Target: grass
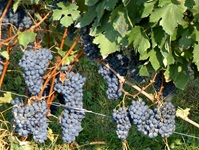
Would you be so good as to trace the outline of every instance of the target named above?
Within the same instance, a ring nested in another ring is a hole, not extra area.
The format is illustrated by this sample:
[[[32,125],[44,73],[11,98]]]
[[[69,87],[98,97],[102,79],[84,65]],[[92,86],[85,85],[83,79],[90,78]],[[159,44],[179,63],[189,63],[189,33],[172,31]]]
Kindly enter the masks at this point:
[[[122,150],[122,142],[118,139],[115,131],[117,126],[113,123],[111,118],[112,110],[118,105],[119,101],[112,100],[108,100],[105,93],[106,89],[106,84],[102,77],[97,73],[98,64],[92,62],[86,59],[84,59],[74,67],[79,72],[88,78],[84,87],[84,96],[83,98],[84,108],[88,110],[106,115],[106,117],[95,115],[90,113],[86,113],[86,118],[82,122],[83,130],[76,139],[76,142],[70,146],[70,149],[68,144],[62,142],[61,135],[61,127],[56,118],[51,116],[49,117],[50,121],[48,140],[43,144],[38,144],[33,141],[31,137],[26,140],[29,142],[16,142],[19,140],[16,140],[17,136],[12,130],[13,130],[10,124],[11,116],[11,111],[9,110],[1,113],[0,120],[0,149],[5,146],[11,149],[17,149],[54,150],[63,150],[67,149],[82,150]],[[151,139],[142,135],[141,133],[137,131],[135,126],[132,126],[127,139],[129,148],[132,150],[160,150],[167,149],[166,143],[168,144],[171,149],[176,150],[199,150],[199,139],[194,138],[180,135],[176,134],[171,135],[166,142],[160,136],[154,139]],[[172,101],[176,107],[191,108],[189,117],[195,121],[199,123],[199,101],[198,97],[199,93],[198,80],[189,83],[184,91],[179,91],[173,96]],[[199,136],[199,129],[188,123],[176,117],[176,132],[184,133],[188,135]],[[5,83],[11,84],[11,80],[14,76],[18,76],[17,71],[12,73],[8,73],[5,79]],[[15,92],[18,90],[21,92],[21,88],[17,89],[13,88],[21,85],[17,81],[14,85],[9,88],[9,86],[4,86],[4,90],[9,90]],[[5,104],[0,107],[1,112],[12,106],[8,104]],[[125,89],[134,93],[136,92],[128,87],[125,87]],[[9,69],[12,70],[12,65]],[[57,112],[60,113],[62,109]],[[130,98],[129,102],[133,98]],[[123,98],[121,96],[120,100]],[[19,137],[20,141],[22,139]],[[151,104],[150,102],[147,103]]]

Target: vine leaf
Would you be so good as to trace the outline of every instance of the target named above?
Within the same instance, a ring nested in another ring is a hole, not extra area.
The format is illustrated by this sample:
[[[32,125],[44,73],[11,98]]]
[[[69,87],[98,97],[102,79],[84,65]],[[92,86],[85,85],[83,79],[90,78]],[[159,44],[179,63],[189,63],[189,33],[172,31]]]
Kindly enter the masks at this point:
[[[149,61],[150,61],[152,66],[155,70],[155,71],[159,69],[162,65],[162,61],[160,60],[162,60],[162,56],[159,50],[159,48],[157,51],[153,49],[149,52],[150,59],[149,57]]]
[[[98,46],[100,49],[101,54],[103,58],[105,58],[110,54],[116,51],[119,51],[119,46],[116,42],[112,42],[108,40],[104,34],[100,33],[98,36],[97,35],[93,41],[95,44],[99,44]]]
[[[199,70],[199,42],[197,43],[195,43],[193,47],[194,47],[193,54],[193,61],[197,67],[198,72]],[[195,40],[198,41],[199,41],[199,32],[197,31],[196,30],[194,36],[195,34]]]
[[[75,26],[79,28],[81,27],[85,27],[84,26],[88,25],[93,21],[97,14],[95,11],[95,7],[88,7],[88,10],[79,21],[79,23]]]
[[[183,108],[178,108],[176,112],[177,114],[181,114],[183,116],[187,118],[190,113],[189,110],[190,112],[190,108],[182,109]]]
[[[18,37],[19,45],[20,43],[23,47],[24,45],[25,50],[27,47],[28,43],[33,42],[37,34],[33,32],[27,31],[23,32],[19,32]]]
[[[11,92],[7,92],[3,94],[3,97],[0,97],[0,106],[4,103],[10,103],[13,98],[12,99],[12,95]]]
[[[60,22],[63,26],[67,27],[71,25],[73,22],[73,21],[77,20],[80,16],[80,11],[78,10],[78,6],[76,4],[72,4],[68,2],[66,3],[61,2],[57,4],[59,8],[60,9],[57,9],[53,10],[53,20],[60,20]]]
[[[99,0],[85,0],[85,4],[89,6],[92,6],[96,4]]]
[[[105,9],[110,11],[115,7],[117,2],[119,1],[117,0],[113,0],[109,1],[111,0],[106,0],[105,7]]]
[[[15,0],[13,6],[13,10],[15,13],[18,8],[20,4],[21,0]]]
[[[189,75],[187,67],[187,65],[185,62],[182,66],[182,64],[175,64],[168,66],[165,72],[165,77],[167,81],[172,80],[173,80],[177,88],[184,90],[185,87],[189,80]]]
[[[137,26],[135,26],[129,34],[129,38],[128,39],[130,45],[133,41],[133,45],[135,49],[137,49],[140,54],[141,55],[145,53],[150,46],[149,38],[148,37],[141,27]]]
[[[119,32],[122,37],[126,37],[125,36],[127,33],[129,26],[129,24],[126,12],[124,8],[121,5],[119,6],[115,9],[114,10],[112,13],[111,18],[111,22],[113,22],[113,26],[115,30]]]
[[[182,5],[175,4],[170,2],[169,4],[168,2],[162,7],[157,9],[153,12],[152,13],[150,17],[150,22],[154,22],[155,23],[159,21],[160,19],[160,25],[162,26],[166,33],[169,33],[167,34],[171,35],[173,34],[175,29],[178,25],[179,24],[183,25],[183,14],[186,10],[186,7],[181,4]]]

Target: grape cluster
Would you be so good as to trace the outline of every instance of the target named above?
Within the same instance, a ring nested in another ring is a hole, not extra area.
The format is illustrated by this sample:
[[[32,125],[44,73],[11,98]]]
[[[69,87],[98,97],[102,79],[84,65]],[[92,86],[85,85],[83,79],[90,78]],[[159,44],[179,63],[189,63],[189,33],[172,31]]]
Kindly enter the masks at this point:
[[[156,136],[158,135],[152,135],[148,132],[150,132],[150,129],[148,129],[148,125],[147,123],[150,117],[153,116],[153,111],[150,109],[148,107],[145,103],[145,102],[141,100],[139,101],[132,101],[132,105],[129,106],[128,111],[130,115],[130,117],[132,121],[136,126],[138,131],[140,131],[145,135],[149,135],[149,137]],[[147,130],[146,128],[147,126]]]
[[[35,51],[33,50],[26,50],[23,55],[22,59],[20,59],[19,64],[21,68],[22,66],[23,72],[23,76],[25,80],[26,85],[27,85],[29,90],[32,95],[36,95],[40,92],[42,85],[42,77],[44,73],[48,66],[48,62],[51,61],[52,57],[51,51],[45,48],[41,48]]]
[[[123,141],[127,138],[130,127],[131,129],[131,124],[126,108],[122,107],[121,106],[118,110],[114,109],[112,115],[113,115],[113,119],[116,123],[117,127],[116,133],[119,139],[121,139]]]
[[[106,93],[108,97],[108,99],[116,99],[122,95],[122,93],[120,89],[120,83],[118,77],[110,70],[106,67],[104,66],[100,66],[98,72],[101,76],[105,79],[108,86]],[[129,59],[120,52],[116,52],[114,53],[109,55],[104,61],[106,63],[113,69],[122,76],[126,76],[128,69],[127,70]]]
[[[100,53],[99,49],[97,45],[93,43],[93,39],[94,39],[93,37],[89,35],[90,31],[90,27],[88,26],[86,27],[81,28],[80,35],[83,41],[84,46],[83,50],[85,54],[86,54],[88,58],[92,60],[97,59]]]
[[[24,105],[24,103],[21,97],[19,97],[11,101],[11,104],[14,105],[12,109],[12,112],[13,118],[11,122],[12,122],[15,128],[15,131],[21,136],[26,137],[29,135],[27,134],[32,134],[35,141],[41,143],[43,143],[47,138],[48,130],[47,132],[48,125],[46,115],[48,112],[46,101],[42,100],[37,102],[33,102],[32,105]]]
[[[63,82],[63,84],[59,79],[58,77],[55,81],[55,83],[54,90],[63,95],[64,101],[66,108],[65,108],[61,117],[60,121],[62,124],[62,137],[63,141],[69,143],[73,142],[78,135],[81,130],[82,130],[81,123],[82,120],[85,116],[85,112],[80,110],[83,109],[83,100],[82,102],[83,96],[83,86],[86,80],[87,79],[79,74],[79,73],[70,72],[65,74],[66,79]]]
[[[139,59],[139,54],[137,54],[133,51],[135,50],[133,48],[131,51],[130,59],[129,68],[130,76],[133,80],[139,82],[137,83],[142,83],[146,82],[146,77],[142,76],[139,75],[139,66],[143,65],[145,62],[146,61],[140,60]]]
[[[23,29],[27,29],[30,28],[33,23],[27,12],[20,6],[19,6],[17,10],[16,11],[15,13],[12,9],[13,8],[9,8],[4,18],[3,19],[2,24],[3,22],[3,28],[7,28],[8,24],[12,24],[13,25],[21,30]],[[0,5],[0,16],[1,16],[6,6],[8,1],[6,0],[2,0],[1,4]]]
[[[175,130],[175,118],[176,112],[174,107],[171,102],[165,102],[162,107],[158,108],[157,106],[154,110],[154,112],[155,116],[159,123],[159,135],[160,133],[162,137],[169,137]]]
[[[101,65],[99,68],[98,72],[106,81],[108,88],[106,92],[108,99],[116,99],[122,95],[122,93],[120,89],[120,83],[118,77],[110,70],[105,66]]]
[[[159,133],[162,137],[169,137],[175,130],[175,109],[173,105],[169,102],[165,102],[162,107],[157,106],[154,110],[149,109],[149,108],[142,100],[140,101],[134,101],[133,100],[132,105],[129,106],[128,111],[130,115],[130,117],[132,121],[136,126],[138,130],[139,131],[140,131],[145,135],[149,136],[151,138],[157,137]]]
[[[122,76],[126,76],[128,70],[127,68],[129,64],[129,60],[128,57],[124,56],[122,52],[116,52],[114,53],[109,55],[105,60],[105,62],[109,64],[111,68],[112,68],[118,73]]]
[[[176,87],[174,83],[172,82],[174,81],[166,82],[162,71],[158,72],[158,73],[155,79],[154,86],[157,91],[159,91],[162,85],[164,87],[162,93],[163,96],[165,97],[172,93],[176,91]]]

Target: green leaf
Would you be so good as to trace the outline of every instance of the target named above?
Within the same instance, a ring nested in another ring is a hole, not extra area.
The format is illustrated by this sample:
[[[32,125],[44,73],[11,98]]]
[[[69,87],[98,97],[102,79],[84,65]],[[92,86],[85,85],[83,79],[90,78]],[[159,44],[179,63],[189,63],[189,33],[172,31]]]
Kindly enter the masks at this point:
[[[184,89],[187,84],[189,80],[189,75],[187,67],[187,65],[185,62],[182,66],[182,64],[175,64],[168,66],[165,72],[165,76],[166,80],[173,80],[177,88],[184,90]]]
[[[106,0],[105,7],[103,7],[107,10],[111,11],[116,5],[118,1],[119,0]]]
[[[80,11],[78,10],[78,6],[76,4],[72,4],[68,2],[66,3],[61,2],[57,4],[59,8],[54,10],[53,11],[53,20],[60,20],[60,22],[63,26],[67,27],[69,26],[80,17]]]
[[[39,4],[40,0],[22,0],[23,2],[24,3],[28,5],[37,4]]]
[[[85,4],[89,6],[92,6],[96,4],[99,0],[85,0]]]
[[[110,54],[116,51],[119,51],[120,49],[119,45],[117,44],[115,43],[117,42],[112,42],[106,38],[107,37],[103,34],[100,34],[96,37],[95,38],[93,42],[96,44],[100,44],[98,46],[100,49],[101,54],[103,58],[105,58]]]
[[[162,26],[166,33],[169,33],[167,34],[171,35],[173,34],[175,29],[178,25],[179,24],[183,25],[183,14],[186,10],[186,7],[182,5],[178,5],[171,2],[169,3],[167,2],[163,7],[156,9],[153,11],[150,17],[150,22],[154,22],[155,23],[159,21],[160,19],[160,25]]]
[[[89,7],[88,10],[79,21],[79,23],[75,26],[80,28],[81,27],[82,27],[86,26],[90,24],[91,24],[92,20],[93,21],[97,14],[95,11],[95,7]]]
[[[180,37],[178,44],[179,42],[179,47],[183,50],[187,50],[189,48],[194,44],[194,40],[192,39],[191,35],[193,31],[189,31],[192,29],[189,28],[187,29],[182,33],[181,34],[181,39]]]
[[[150,15],[152,12],[154,8],[154,6],[156,2],[157,1],[152,1],[144,3],[143,9],[144,7],[142,14],[141,13],[141,18],[144,18]]]
[[[176,112],[176,114],[180,114],[186,118],[186,116],[187,118],[190,113],[189,110],[190,112],[190,108],[182,109],[183,108],[178,108]]]
[[[122,37],[125,37],[127,34],[129,26],[129,22],[127,16],[125,8],[121,7],[123,6],[121,5],[119,6],[115,9],[113,11],[111,15],[111,22],[113,22],[113,26],[115,30],[119,32]]]
[[[3,97],[0,97],[0,106],[5,103],[10,103],[13,98],[12,99],[12,95],[11,92],[7,92],[3,94]]]
[[[198,72],[199,70],[199,31],[195,30],[194,34],[192,35],[195,37],[195,41],[196,41],[198,42],[194,44],[193,49],[194,47],[193,54],[193,61],[197,67]]]
[[[0,51],[0,55],[7,59],[9,59],[9,55],[7,51],[6,50],[4,51]]]
[[[137,26],[135,26],[129,34],[129,39],[128,37],[129,44],[133,43],[134,48],[137,49],[140,54],[141,55],[146,52],[149,47],[150,49],[150,44],[148,36],[146,34],[141,27]]]
[[[12,8],[13,8],[13,10],[15,13],[18,8],[20,4],[21,0],[15,0]]]
[[[149,55],[149,60],[151,63],[151,64],[155,71],[159,69],[162,65],[162,56],[158,48],[158,50],[151,49],[153,50],[150,50]]]
[[[33,42],[37,34],[33,32],[27,31],[23,32],[19,32],[18,34],[18,38],[19,44],[22,44],[20,45],[24,46],[25,50],[27,47],[28,43]]]
[[[71,25],[73,23],[73,19],[72,18],[68,16],[64,16],[61,20],[60,22],[63,26],[67,27]]]
[[[192,9],[190,9],[193,14],[195,20],[196,19],[198,22],[199,20],[199,1],[197,0],[195,0],[195,4]]]
[[[96,7],[96,9],[98,21],[99,22],[105,12],[105,8],[104,10],[105,5],[105,1],[104,0],[100,2]]]

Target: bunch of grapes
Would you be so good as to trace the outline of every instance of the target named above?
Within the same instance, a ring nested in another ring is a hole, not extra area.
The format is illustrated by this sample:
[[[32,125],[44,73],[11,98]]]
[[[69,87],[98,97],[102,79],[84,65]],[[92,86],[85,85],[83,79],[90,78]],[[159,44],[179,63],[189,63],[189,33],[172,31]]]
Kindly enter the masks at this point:
[[[120,107],[118,110],[114,109],[112,114],[113,116],[113,120],[116,122],[117,126],[116,135],[117,133],[118,138],[122,140],[123,141],[127,138],[130,127],[131,129],[131,124],[127,111],[127,109],[123,107]]]
[[[101,76],[105,79],[108,86],[106,93],[108,97],[108,99],[116,99],[122,95],[122,93],[120,89],[120,83],[118,77],[110,70],[106,67],[104,66],[100,66],[98,72]],[[104,61],[107,64],[118,73],[122,76],[126,76],[128,69],[127,70],[129,59],[120,52],[115,52],[107,57]]]
[[[88,58],[92,60],[97,59],[100,53],[98,46],[95,44],[93,42],[94,37],[93,37],[89,35],[90,31],[90,27],[89,26],[81,28],[80,35],[83,41],[84,46],[83,50],[85,54],[86,54]]]
[[[141,101],[132,101],[132,105],[129,106],[128,111],[130,115],[132,121],[136,126],[138,131],[140,131],[145,135],[149,135],[149,137],[154,137],[158,135],[158,132],[153,132],[153,136],[152,133],[149,131],[151,131],[150,126],[153,126],[150,124],[148,124],[148,121],[151,116],[153,116],[153,111],[146,105],[144,101],[140,100]]]
[[[4,18],[3,19],[2,24],[3,22],[3,28],[7,28],[8,24],[14,25],[15,27],[21,29],[19,30],[26,29],[30,28],[33,23],[27,12],[20,6],[19,6],[17,10],[16,11],[15,13],[12,9],[13,8],[9,8]],[[0,5],[0,16],[1,16],[6,6],[8,1],[4,0],[2,0],[1,4]]]
[[[109,55],[105,60],[106,63],[109,64],[111,68],[112,68],[118,73],[122,76],[126,76],[128,69],[129,61],[128,57],[124,56],[122,52],[116,52],[114,53]]]
[[[129,66],[130,77],[135,81],[140,82],[138,83],[142,83],[146,82],[146,77],[142,76],[139,75],[139,66],[143,65],[145,62],[146,61],[140,60],[139,59],[139,54],[136,54],[133,48],[131,51]]]
[[[116,99],[122,95],[122,93],[120,89],[120,83],[118,77],[110,70],[105,66],[101,65],[99,68],[98,72],[106,81],[108,88],[106,92],[108,99]]]
[[[42,77],[48,66],[48,62],[51,61],[52,57],[51,51],[45,48],[41,48],[35,51],[33,50],[26,50],[23,55],[22,59],[20,59],[19,64],[21,68],[22,66],[23,72],[23,76],[25,80],[26,85],[27,85],[29,90],[32,95],[36,95],[40,92],[42,85]]]
[[[29,135],[27,134],[32,134],[35,141],[41,143],[43,143],[47,138],[48,130],[47,132],[48,125],[46,115],[48,112],[46,101],[42,100],[37,102],[33,102],[32,105],[25,105],[21,97],[19,97],[11,101],[11,104],[14,105],[12,109],[12,112],[13,118],[11,122],[12,122],[16,132],[21,136],[26,137]]]
[[[174,81],[166,82],[162,71],[161,71],[159,72],[158,73],[155,79],[154,86],[157,91],[159,91],[161,87],[162,86],[163,86],[162,95],[165,97],[172,93],[176,91],[176,87],[174,83],[172,82]]]
[[[79,73],[70,72],[65,74],[65,79],[62,83],[59,79],[58,77],[55,81],[55,83],[54,90],[63,95],[64,102],[66,107],[63,112],[60,118],[61,118],[60,121],[62,124],[62,137],[63,141],[69,143],[73,142],[78,135],[81,130],[82,130],[81,123],[82,119],[85,117],[85,113],[86,112],[82,111],[83,107],[83,86],[86,80],[87,79],[79,74]]]
[[[158,105],[154,110],[154,115],[157,120],[158,120],[159,128],[159,134],[163,137],[169,137],[175,130],[175,118],[176,112],[174,107],[171,102],[165,102],[162,107],[159,108]]]
[[[130,115],[132,121],[136,126],[138,130],[139,131],[140,131],[145,135],[149,136],[151,138],[157,137],[159,133],[162,137],[169,137],[175,130],[175,109],[173,105],[169,102],[165,102],[162,107],[157,106],[154,110],[149,109],[149,107],[142,101],[134,101],[133,100],[132,105],[129,106],[128,111]]]

